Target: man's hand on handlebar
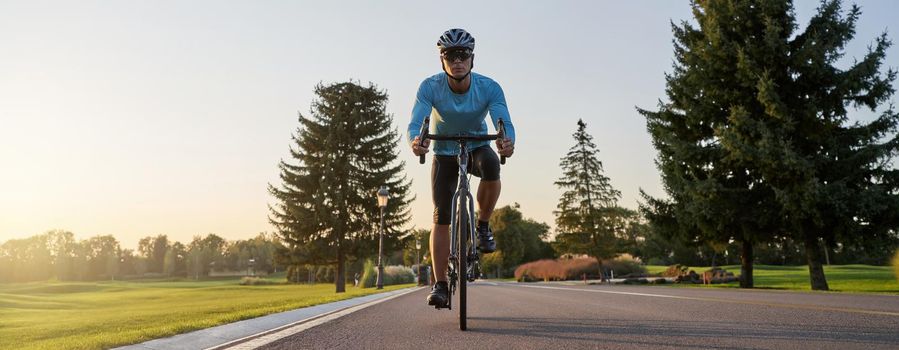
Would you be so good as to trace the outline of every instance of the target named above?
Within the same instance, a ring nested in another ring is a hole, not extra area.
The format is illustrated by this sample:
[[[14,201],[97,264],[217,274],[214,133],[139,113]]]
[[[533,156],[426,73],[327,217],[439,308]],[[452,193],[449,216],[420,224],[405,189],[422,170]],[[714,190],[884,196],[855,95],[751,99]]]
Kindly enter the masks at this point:
[[[416,156],[420,156],[425,154],[429,152],[428,148],[430,144],[431,140],[427,139],[422,142],[421,146],[419,146],[420,140],[421,142],[420,136],[416,136],[412,143],[412,151]]]
[[[511,157],[514,152],[514,144],[508,137],[503,139],[497,139],[496,144],[498,151],[499,155],[507,157]]]

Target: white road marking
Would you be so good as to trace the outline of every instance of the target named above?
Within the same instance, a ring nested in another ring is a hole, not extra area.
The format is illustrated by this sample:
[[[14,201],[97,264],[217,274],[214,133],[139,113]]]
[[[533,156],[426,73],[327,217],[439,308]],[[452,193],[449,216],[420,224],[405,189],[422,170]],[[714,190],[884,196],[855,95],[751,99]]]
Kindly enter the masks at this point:
[[[627,295],[676,299],[700,301],[707,301],[729,303],[791,308],[821,311],[832,311],[852,313],[892,316],[899,316],[899,312],[878,311],[872,310],[848,308],[833,307],[778,303],[744,300],[736,300],[715,298],[693,297],[678,296],[658,294],[640,293],[602,290],[558,287],[525,285],[516,283],[517,284],[503,284],[510,286],[529,288],[548,289],[572,291]]]
[[[597,290],[589,289],[567,288],[560,287],[542,286],[522,285],[516,284],[513,286],[529,288],[550,289],[572,291],[579,291],[612,294],[630,295],[639,296],[655,297],[664,298],[680,299],[695,300],[706,300],[706,299],[690,297],[677,296],[656,294],[640,293],[627,292],[613,291]],[[506,285],[512,285],[511,283]]]

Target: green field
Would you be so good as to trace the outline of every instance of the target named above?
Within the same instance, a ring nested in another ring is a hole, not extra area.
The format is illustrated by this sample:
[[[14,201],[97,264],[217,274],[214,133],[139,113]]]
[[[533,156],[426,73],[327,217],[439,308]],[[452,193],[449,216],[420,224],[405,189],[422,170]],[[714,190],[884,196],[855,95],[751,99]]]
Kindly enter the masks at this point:
[[[831,291],[842,292],[877,293],[899,293],[899,284],[892,267],[886,266],[854,265],[833,265],[824,267],[825,275]],[[755,288],[758,288],[811,291],[807,266],[788,266],[754,265],[753,275]],[[659,273],[665,270],[668,266],[647,266],[648,272],[652,274]],[[721,267],[736,275],[740,275],[740,265],[730,265]],[[689,267],[699,274],[709,269],[709,267]],[[738,283],[712,285],[716,287],[739,287]]]
[[[293,285],[286,284],[241,286],[238,279],[207,281],[159,281],[47,282],[0,284],[0,349],[100,349],[140,342],[278,312],[370,294],[377,292],[374,288],[365,289],[348,286],[346,293],[335,294],[333,284]],[[385,291],[413,286],[412,284],[385,287]]]

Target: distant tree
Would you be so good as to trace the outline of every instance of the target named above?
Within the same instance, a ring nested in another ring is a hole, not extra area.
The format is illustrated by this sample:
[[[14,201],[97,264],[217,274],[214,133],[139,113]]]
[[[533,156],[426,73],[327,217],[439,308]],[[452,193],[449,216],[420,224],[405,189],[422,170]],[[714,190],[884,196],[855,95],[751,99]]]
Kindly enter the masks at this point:
[[[283,247],[277,236],[263,232],[251,239],[234,241],[228,244],[224,258],[226,266],[231,270],[238,270],[243,271],[250,267],[249,259],[253,259],[252,268],[256,271],[273,272],[277,267],[275,260],[275,255],[278,249]]]
[[[47,246],[50,251],[51,256],[54,267],[54,273],[58,279],[64,281],[74,279],[73,272],[74,246],[77,243],[72,232],[61,230],[51,230],[46,233],[47,237]]]
[[[109,260],[118,260],[121,250],[119,242],[111,235],[104,235],[102,236],[94,236],[81,243],[85,247],[86,259],[89,266],[87,279],[96,279],[103,276],[108,278]]]
[[[286,248],[281,252],[294,264],[336,264],[335,288],[338,293],[345,291],[347,255],[358,258],[374,255],[379,231],[379,210],[374,194],[382,184],[389,189],[391,196],[385,215],[386,230],[395,243],[409,217],[409,181],[404,178],[404,162],[397,162],[400,137],[393,124],[392,116],[386,113],[387,95],[372,85],[365,87],[349,82],[315,86],[317,100],[312,104],[311,117],[298,116],[301,126],[293,137],[292,160],[279,162],[281,183],[277,186],[269,184],[269,191],[277,202],[270,207],[270,219]]]
[[[200,236],[194,236],[192,240],[184,249],[183,253],[185,270],[189,277],[199,278],[201,276],[207,276],[213,269],[218,270],[228,270],[225,258],[225,252],[229,243],[225,239],[217,235],[211,233],[204,237]]]
[[[137,258],[134,254],[134,250],[130,249],[123,249],[121,253],[119,262],[120,262],[118,271],[119,275],[123,276],[136,275],[137,273],[135,270],[135,259]]]
[[[141,256],[135,256],[132,260],[132,268],[135,273],[135,275],[140,276],[144,276],[148,271],[148,258]]]
[[[106,274],[111,280],[115,280],[116,276],[119,276],[120,272],[120,256],[110,255],[106,257],[106,266],[105,270]]]
[[[490,275],[494,274],[500,277],[508,275],[520,264],[541,259],[547,259],[554,258],[554,251],[547,239],[549,234],[549,226],[524,217],[517,202],[496,209],[490,219],[490,225],[494,233],[497,244],[497,252],[482,255],[481,260],[482,273]]]
[[[147,265],[148,272],[155,273],[163,273],[163,268],[165,256],[171,246],[166,235],[161,234],[154,237],[145,237],[138,241],[138,252],[147,259],[148,267]]]
[[[74,280],[83,281],[96,277],[92,275],[91,264],[93,253],[89,240],[82,240],[74,245],[73,256],[73,270]]]
[[[592,141],[592,136],[586,132],[586,125],[582,120],[578,120],[578,129],[573,135],[575,143],[560,163],[563,173],[562,177],[554,183],[563,191],[555,212],[557,229],[556,244],[561,253],[585,254],[597,258],[601,273],[604,260],[613,258],[619,254],[620,244],[616,235],[616,226],[624,212],[616,203],[622,194],[612,186],[609,178],[603,174],[602,162],[598,158],[599,149]]]
[[[645,255],[644,246],[651,229],[649,225],[643,217],[636,212],[628,210],[624,218],[626,221],[620,242],[622,243],[622,251],[627,253],[636,258],[643,259]]]
[[[4,242],[0,248],[0,256],[3,256],[10,264],[6,273],[8,279],[13,282],[20,282],[46,280],[52,275],[53,270],[51,257],[51,253],[47,245],[47,235],[40,235],[22,239],[14,239]]]
[[[198,236],[194,236],[193,241],[188,245],[186,262],[187,268],[187,274],[189,278],[199,279],[201,275],[206,276],[206,268],[207,264],[205,255],[202,248],[198,242],[202,239]]]
[[[422,259],[425,252],[429,251],[430,230],[418,228],[420,229],[413,229],[403,240],[405,248],[403,258],[403,262],[406,266],[410,266],[416,264],[416,253],[418,256],[418,262],[422,264]],[[418,241],[418,248],[416,251],[416,241]]]
[[[11,254],[5,246],[5,241],[4,245],[0,245],[0,283],[13,282],[12,267],[14,262]]]
[[[164,257],[163,274],[170,277],[174,275],[176,268],[177,254],[176,250],[169,248]]]

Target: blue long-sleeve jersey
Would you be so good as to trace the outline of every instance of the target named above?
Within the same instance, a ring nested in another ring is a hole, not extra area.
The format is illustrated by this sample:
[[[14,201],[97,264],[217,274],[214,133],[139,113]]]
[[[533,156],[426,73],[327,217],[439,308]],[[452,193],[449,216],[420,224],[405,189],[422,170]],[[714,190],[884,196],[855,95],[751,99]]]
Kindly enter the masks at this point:
[[[471,85],[468,91],[462,94],[455,93],[450,89],[445,72],[437,74],[424,80],[418,90],[407,133],[410,146],[415,137],[419,136],[421,127],[425,117],[430,116],[429,134],[454,135],[460,134],[479,135],[488,134],[488,128],[485,120],[489,111],[495,130],[499,120],[503,120],[507,138],[515,142],[515,130],[510,118],[503,91],[499,84],[488,77],[471,72]],[[434,141],[434,154],[441,155],[457,155],[460,151],[457,143],[450,141]],[[469,150],[489,144],[489,141],[469,142]]]

